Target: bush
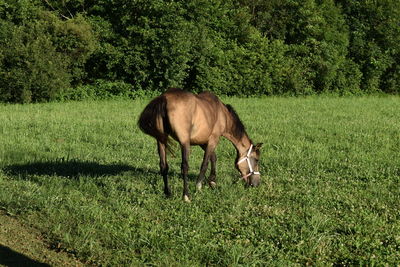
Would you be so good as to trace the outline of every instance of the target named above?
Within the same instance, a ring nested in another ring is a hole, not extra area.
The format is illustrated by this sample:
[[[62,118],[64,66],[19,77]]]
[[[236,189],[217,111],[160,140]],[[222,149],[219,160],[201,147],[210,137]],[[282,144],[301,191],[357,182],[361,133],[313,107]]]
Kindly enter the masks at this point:
[[[122,81],[118,81],[112,82],[104,80],[97,80],[91,84],[78,86],[67,90],[64,93],[60,98],[60,100],[95,100],[99,99],[103,100],[105,99],[122,98],[126,99],[131,98],[131,99],[147,97],[155,97],[161,93],[158,91],[152,91],[140,89],[134,89],[132,85]]]
[[[365,92],[375,92],[381,90],[388,93],[398,93],[400,84],[398,64],[400,57],[400,29],[399,25],[400,7],[398,0],[366,1],[348,1],[338,0],[337,2],[341,3],[343,12],[346,16],[347,23],[350,29],[350,40],[349,53],[348,57],[356,64],[362,73],[360,87]]]
[[[9,23],[0,22],[0,30],[1,34],[0,43],[0,49],[2,55],[0,59],[0,100],[4,102],[16,102],[25,103],[43,101],[50,101],[56,99],[61,92],[70,86],[70,76],[67,70],[67,64],[64,56],[57,52],[51,41],[47,36],[43,34],[43,29],[40,23],[35,23],[25,27],[13,25]]]
[[[53,13],[44,10],[33,1],[13,1],[9,0],[0,4],[0,101],[7,102],[40,102],[58,99],[63,92],[73,84],[80,83],[84,77],[84,63],[95,47],[95,40],[90,28],[81,15],[64,22]]]
[[[92,84],[88,85],[84,85],[78,86],[74,88],[71,88],[64,93],[61,98],[64,100],[84,100],[105,99],[116,98],[114,97],[128,98],[133,96],[132,86],[126,83],[121,81],[117,82],[111,82],[103,80],[97,80]]]
[[[398,65],[400,58],[400,30],[398,23],[400,8],[397,0],[366,1],[322,0],[278,0],[264,1],[242,0],[195,0],[191,1],[151,0],[123,0],[101,1],[75,0],[62,1],[50,0],[3,0],[0,5],[0,101],[15,102],[33,102],[66,99],[108,98],[116,96],[133,97],[144,95],[153,95],[170,87],[181,87],[195,92],[207,90],[226,95],[305,95],[319,93],[355,94],[380,91],[399,94],[400,72]]]

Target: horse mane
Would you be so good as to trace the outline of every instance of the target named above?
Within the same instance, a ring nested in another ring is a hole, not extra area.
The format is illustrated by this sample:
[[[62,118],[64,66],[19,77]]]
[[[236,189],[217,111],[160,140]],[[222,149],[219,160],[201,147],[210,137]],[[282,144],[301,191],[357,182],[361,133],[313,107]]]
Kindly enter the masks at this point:
[[[232,133],[235,138],[240,139],[246,134],[245,126],[244,126],[235,110],[231,105],[227,104],[228,105],[225,105],[229,112],[231,116],[233,121],[232,126]]]

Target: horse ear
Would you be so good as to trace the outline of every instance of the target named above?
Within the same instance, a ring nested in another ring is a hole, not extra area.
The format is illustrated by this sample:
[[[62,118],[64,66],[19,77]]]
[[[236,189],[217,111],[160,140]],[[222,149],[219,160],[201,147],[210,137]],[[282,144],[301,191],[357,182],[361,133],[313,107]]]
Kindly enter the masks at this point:
[[[255,150],[260,150],[261,146],[262,148],[263,143],[259,143],[255,145]]]

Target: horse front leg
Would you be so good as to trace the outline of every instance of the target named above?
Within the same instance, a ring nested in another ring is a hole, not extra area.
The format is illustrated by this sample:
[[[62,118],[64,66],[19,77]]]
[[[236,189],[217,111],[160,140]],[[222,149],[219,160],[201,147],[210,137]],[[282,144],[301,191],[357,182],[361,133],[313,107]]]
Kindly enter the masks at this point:
[[[210,157],[211,167],[211,169],[209,179],[209,184],[211,188],[215,188],[216,186],[216,164],[217,158],[215,152],[213,152]]]
[[[169,167],[167,162],[166,153],[166,145],[158,141],[158,151],[160,160],[159,164],[160,168],[160,172],[163,177],[164,185],[164,192],[167,197],[170,197],[171,195],[171,191],[168,182],[168,173]]]
[[[183,181],[183,200],[187,202],[190,202],[189,192],[188,185],[188,174],[189,164],[188,164],[190,148],[190,144],[183,144],[181,145],[182,157],[181,170]]]
[[[214,176],[214,181],[215,179],[215,164],[216,158],[214,150],[216,145],[212,144],[209,143],[209,144],[201,146],[205,152],[204,155],[200,170],[199,176],[197,180],[196,186],[197,190],[201,190],[205,175],[206,172],[208,167],[208,162],[211,161],[212,169],[211,168],[210,179],[213,174]]]

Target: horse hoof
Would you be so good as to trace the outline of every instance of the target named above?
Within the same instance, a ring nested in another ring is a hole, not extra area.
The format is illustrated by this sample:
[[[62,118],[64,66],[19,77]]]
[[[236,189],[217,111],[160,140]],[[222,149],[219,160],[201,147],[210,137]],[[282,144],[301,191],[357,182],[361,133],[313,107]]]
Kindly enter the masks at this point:
[[[216,182],[212,181],[210,182],[209,183],[209,184],[212,189],[216,188],[217,185]]]
[[[190,203],[191,201],[189,197],[190,196],[185,195],[184,194],[183,199],[186,203]]]
[[[202,183],[197,183],[196,186],[197,191],[201,191],[202,187]]]

